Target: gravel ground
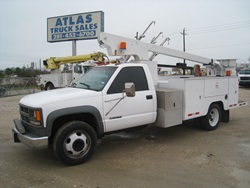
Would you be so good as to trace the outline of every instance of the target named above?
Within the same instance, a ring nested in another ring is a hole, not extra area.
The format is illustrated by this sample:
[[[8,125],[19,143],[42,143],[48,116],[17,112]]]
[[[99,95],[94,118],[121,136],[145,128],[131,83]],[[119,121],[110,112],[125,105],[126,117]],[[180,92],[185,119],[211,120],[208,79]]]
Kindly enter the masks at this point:
[[[221,123],[218,129],[210,132],[202,130],[196,127],[192,121],[186,122],[182,125],[164,129],[150,125],[146,129],[137,132],[113,134],[102,139],[92,160],[85,164],[69,167],[64,165],[56,159],[51,148],[44,150],[34,150],[18,143],[13,142],[11,130],[13,126],[13,119],[19,117],[18,108],[18,102],[22,96],[17,96],[0,98],[0,125],[1,129],[0,134],[0,187],[13,187],[17,188],[30,187],[89,187],[93,188],[128,187],[207,187],[242,187],[250,188],[250,88],[240,88],[240,100],[246,100],[249,104],[248,106],[231,110],[229,124]]]

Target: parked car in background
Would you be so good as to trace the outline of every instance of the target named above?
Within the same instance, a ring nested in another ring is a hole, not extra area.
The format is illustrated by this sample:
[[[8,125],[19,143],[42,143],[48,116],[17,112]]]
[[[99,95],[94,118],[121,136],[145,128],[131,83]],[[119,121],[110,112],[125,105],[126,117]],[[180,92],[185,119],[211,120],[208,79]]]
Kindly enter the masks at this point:
[[[241,70],[238,74],[239,78],[239,85],[242,86],[250,85],[250,69],[245,69]]]

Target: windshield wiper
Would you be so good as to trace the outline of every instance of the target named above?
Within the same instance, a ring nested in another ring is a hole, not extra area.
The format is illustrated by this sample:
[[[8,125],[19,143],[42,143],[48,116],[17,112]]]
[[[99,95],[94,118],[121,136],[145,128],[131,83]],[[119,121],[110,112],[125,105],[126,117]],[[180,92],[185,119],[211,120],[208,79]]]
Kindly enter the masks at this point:
[[[79,83],[87,87],[87,89],[90,89],[91,86],[85,83],[81,82]]]
[[[68,87],[76,87],[76,83],[74,82]]]

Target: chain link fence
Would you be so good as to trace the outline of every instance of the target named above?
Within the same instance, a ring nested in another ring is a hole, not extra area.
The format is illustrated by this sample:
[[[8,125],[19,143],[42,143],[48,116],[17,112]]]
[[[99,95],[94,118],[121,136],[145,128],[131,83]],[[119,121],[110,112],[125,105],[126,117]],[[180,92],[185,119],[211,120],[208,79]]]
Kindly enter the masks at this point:
[[[12,77],[10,78],[0,78],[0,97],[11,96],[17,95],[34,93],[39,91],[37,87],[36,80],[36,78],[34,77],[16,77],[12,78]]]

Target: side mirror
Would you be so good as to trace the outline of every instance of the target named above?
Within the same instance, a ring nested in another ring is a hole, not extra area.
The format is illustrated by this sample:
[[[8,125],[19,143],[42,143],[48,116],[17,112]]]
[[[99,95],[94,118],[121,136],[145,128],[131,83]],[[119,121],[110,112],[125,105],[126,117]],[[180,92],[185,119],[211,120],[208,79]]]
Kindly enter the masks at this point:
[[[129,82],[127,83],[125,83],[125,92],[127,97],[134,97],[135,95],[135,87],[134,83],[130,82],[132,83]]]

